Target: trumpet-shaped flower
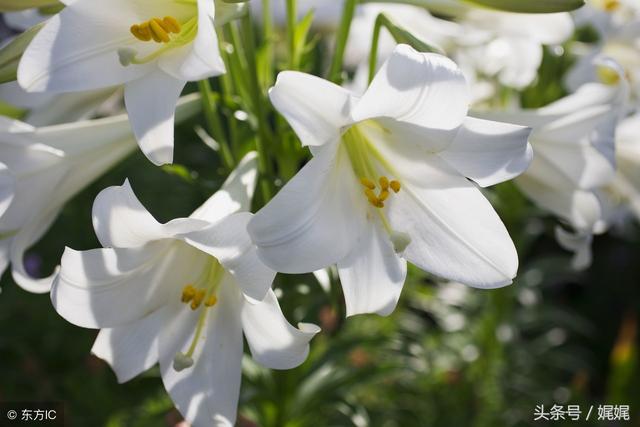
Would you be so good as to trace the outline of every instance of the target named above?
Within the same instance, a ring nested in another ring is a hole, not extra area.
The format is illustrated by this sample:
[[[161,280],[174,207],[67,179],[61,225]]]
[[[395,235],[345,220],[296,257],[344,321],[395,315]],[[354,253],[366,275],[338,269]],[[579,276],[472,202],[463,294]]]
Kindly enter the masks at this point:
[[[128,184],[103,190],[96,199],[93,212],[94,226],[104,249],[78,252],[68,248],[62,257],[61,268],[52,288],[51,298],[58,313],[71,322],[82,327],[102,329],[91,351],[111,365],[121,383],[159,363],[164,385],[183,416],[194,426],[233,426],[235,421],[240,384],[244,334],[255,360],[272,369],[288,369],[302,363],[308,354],[308,343],[319,330],[315,325],[301,324],[298,330],[287,322],[270,287],[275,273],[260,262],[245,229],[252,214],[240,211],[249,208],[256,177],[256,158],[254,152],[246,157],[220,190],[189,217],[161,224],[141,205]]]
[[[361,98],[340,87],[314,76],[295,72],[282,72],[270,94],[273,105],[285,116],[304,144],[310,146],[314,157],[249,224],[249,232],[263,261],[276,270],[288,273],[311,272],[337,263],[349,315],[366,312],[390,313],[394,308],[406,275],[406,260],[439,276],[460,281],[472,286],[490,288],[510,284],[516,273],[518,261],[514,246],[502,222],[472,180],[485,187],[512,178],[525,170],[531,160],[531,150],[527,142],[529,129],[515,125],[468,118],[469,91],[464,78],[454,63],[441,55],[419,53],[405,45],[399,45]]]
[[[531,126],[533,130],[530,140],[534,150],[534,158],[530,168],[515,181],[525,194],[538,205],[556,215],[580,232],[595,233],[602,232],[606,227],[606,216],[599,190],[615,176],[615,130],[628,97],[628,89],[619,66],[610,60],[597,65],[602,75],[616,77],[611,81],[586,84],[574,93],[541,109],[498,113],[481,114],[480,116]]]
[[[136,145],[125,114],[103,119],[37,128],[21,122],[0,118],[0,159],[4,165],[0,177],[2,192],[0,205],[5,212],[0,217],[0,272],[4,272],[11,261],[13,269],[13,277],[19,285],[32,292],[45,292],[49,290],[52,277],[38,280],[31,278],[23,266],[23,254],[30,246],[40,239],[51,225],[66,202],[134,150]],[[191,96],[180,102],[178,112],[182,115],[191,114],[198,110],[200,100],[197,96]]]
[[[171,163],[173,158],[173,128],[176,103],[187,81],[194,81],[223,73],[225,69],[219,52],[214,22],[215,5],[213,0],[114,0],[110,1],[80,0],[66,0],[67,7],[51,18],[27,48],[19,64],[18,82],[28,92],[69,92],[90,90],[125,84],[125,102],[133,130],[142,150],[150,160],[157,164]]]

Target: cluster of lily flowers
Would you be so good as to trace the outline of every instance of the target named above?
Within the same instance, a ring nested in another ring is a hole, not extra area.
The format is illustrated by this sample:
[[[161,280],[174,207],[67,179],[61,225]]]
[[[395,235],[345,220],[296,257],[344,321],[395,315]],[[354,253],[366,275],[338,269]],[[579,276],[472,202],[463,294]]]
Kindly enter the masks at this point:
[[[250,213],[261,153],[247,153],[219,190],[189,216],[160,224],[138,200],[129,182],[103,190],[95,200],[91,218],[102,248],[87,251],[65,250],[58,269],[48,278],[32,278],[24,264],[25,252],[44,236],[67,201],[139,148],[155,166],[173,162],[175,121],[198,113],[203,100],[196,94],[180,97],[186,84],[226,73],[215,28],[245,13],[260,13],[261,1],[225,3],[218,0],[63,0],[65,7],[53,16],[34,10],[5,14],[6,21],[18,30],[41,26],[22,54],[15,82],[0,86],[0,99],[29,111],[22,121],[0,116],[0,273],[10,268],[15,282],[29,292],[50,293],[54,308],[64,318],[80,327],[101,329],[91,352],[109,363],[122,383],[159,364],[163,382],[180,413],[194,426],[235,424],[240,386],[244,336],[256,362],[273,369],[290,369],[304,362],[318,327],[310,324],[291,325],[283,315],[271,286],[276,273],[310,273],[336,266],[349,316],[364,313],[391,314],[399,298],[409,263],[440,278],[484,289],[507,286],[517,275],[518,255],[508,232],[482,189],[511,179],[534,204],[558,217],[557,240],[574,254],[574,267],[588,267],[592,237],[640,214],[640,4],[633,0],[594,0],[574,13],[520,14],[481,8],[453,0],[425,1],[423,7],[408,4],[366,3],[356,7],[343,63],[353,77],[342,85],[299,71],[282,71],[267,96],[312,154],[311,160],[256,214]],[[569,95],[543,108],[527,110],[494,102],[502,90],[522,90],[535,81],[545,45],[555,49],[572,37],[577,26],[589,24],[599,32],[596,44],[575,44],[578,58],[565,81]],[[313,8],[317,30],[334,34],[344,8],[337,0],[300,0],[301,17]],[[382,32],[375,58],[370,58],[371,36],[379,14],[441,53],[422,52]],[[90,119],[118,100],[122,92],[127,113]],[[286,25],[284,2],[273,2],[274,22]]]

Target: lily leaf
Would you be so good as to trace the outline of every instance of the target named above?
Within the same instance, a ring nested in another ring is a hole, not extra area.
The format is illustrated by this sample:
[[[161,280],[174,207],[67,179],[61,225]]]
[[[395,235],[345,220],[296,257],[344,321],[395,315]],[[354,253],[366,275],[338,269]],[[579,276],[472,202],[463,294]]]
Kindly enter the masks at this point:
[[[585,5],[584,0],[464,0],[464,1],[486,7],[505,11],[521,13],[548,13],[563,12],[575,10]]]
[[[16,37],[8,44],[0,50],[0,83],[4,83],[16,80],[17,76],[17,71],[19,62],[24,52],[29,44],[40,30],[44,24],[38,24]]]
[[[37,8],[55,6],[63,6],[59,1],[55,0],[0,0],[0,12],[14,11],[18,11],[33,8]]]

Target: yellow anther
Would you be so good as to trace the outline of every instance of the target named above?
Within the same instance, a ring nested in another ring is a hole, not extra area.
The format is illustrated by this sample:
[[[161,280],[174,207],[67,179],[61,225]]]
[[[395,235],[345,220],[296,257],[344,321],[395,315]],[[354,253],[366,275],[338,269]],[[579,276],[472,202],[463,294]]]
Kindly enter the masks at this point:
[[[397,193],[401,190],[401,184],[399,181],[395,180],[392,180],[389,185],[394,192]]]
[[[170,39],[169,35],[162,26],[162,21],[156,18],[149,22],[153,40],[159,43],[161,42],[168,43]]]
[[[162,18],[153,18],[140,24],[132,25],[130,29],[132,35],[141,41],[149,41],[153,40],[158,43],[168,43],[171,39],[169,35],[170,33],[179,34],[183,28],[176,18],[169,16]]]
[[[604,9],[608,12],[613,12],[619,9],[621,5],[620,1],[618,0],[604,0]]]
[[[597,66],[596,71],[597,75],[601,82],[607,85],[613,85],[611,86],[617,85],[620,81],[620,76],[618,72],[614,69],[610,67],[605,66]]]
[[[142,41],[150,41],[152,37],[147,23],[140,25],[133,25],[131,28],[131,33],[138,39]]]
[[[204,303],[205,306],[207,307],[211,307],[215,306],[218,300],[216,296],[214,295],[209,296]]]
[[[376,203],[374,205],[375,207],[380,208],[384,208],[384,206],[385,206],[383,201],[379,199],[378,199]]]
[[[381,188],[383,191],[388,190],[389,186],[389,182],[388,178],[383,176],[379,178],[379,181]]]
[[[378,199],[378,198],[372,189],[368,188],[367,187],[364,191],[364,193],[370,201],[374,200],[374,201]]]
[[[371,180],[367,178],[363,177],[359,179],[361,180],[360,181],[363,186],[371,190],[374,190],[376,187],[375,183]]]
[[[187,303],[191,301],[194,297],[195,296],[197,291],[196,290],[192,285],[187,285],[183,290],[181,300],[183,303]]]
[[[196,294],[194,296],[190,306],[192,310],[195,310],[199,308],[203,301],[205,296],[205,291],[203,290],[197,290]]]
[[[382,190],[377,198],[381,201],[386,201],[390,194],[388,190]]]
[[[181,26],[177,19],[173,17],[169,16],[167,16],[163,18],[163,28],[168,32],[177,34],[181,32]]]

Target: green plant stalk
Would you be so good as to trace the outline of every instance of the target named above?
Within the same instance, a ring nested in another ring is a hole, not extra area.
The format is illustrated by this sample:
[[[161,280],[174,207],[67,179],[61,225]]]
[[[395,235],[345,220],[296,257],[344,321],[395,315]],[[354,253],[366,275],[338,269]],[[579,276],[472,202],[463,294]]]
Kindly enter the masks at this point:
[[[346,47],[355,10],[359,0],[345,0],[341,21],[337,33],[335,49],[334,54],[329,73],[329,80],[337,84],[341,83],[341,75]]]
[[[198,85],[202,98],[203,113],[209,132],[216,140],[219,144],[220,148],[220,152],[223,163],[228,170],[233,170],[235,162],[224,133],[223,127],[218,113],[218,109],[212,95],[212,91],[210,83],[208,79],[198,81]]]
[[[297,67],[296,60],[296,42],[295,38],[296,28],[297,7],[296,0],[286,0],[287,36],[289,55],[289,68],[294,71]]]
[[[262,0],[262,16],[263,38],[263,42],[265,45],[267,61],[268,79],[269,82],[273,81],[273,76],[271,73],[274,56],[274,48],[273,50],[274,42],[273,19],[271,7],[271,0]]]
[[[233,113],[227,115],[229,139],[232,153],[235,157],[240,155],[239,147],[238,122]],[[220,80],[223,96],[223,104],[228,99],[233,99],[234,87],[232,79],[228,74],[225,74],[220,76]]]
[[[384,14],[379,14],[375,21],[369,58],[368,79],[368,83],[371,83],[375,75],[378,55],[379,41],[381,29],[383,24],[382,22],[385,18]]]
[[[240,19],[242,44],[244,49],[247,66],[247,74],[250,94],[253,100],[254,112],[256,116],[258,124],[258,134],[256,138],[256,148],[258,155],[258,167],[262,179],[260,185],[265,204],[272,198],[271,182],[269,178],[271,175],[269,157],[266,148],[271,140],[266,113],[265,103],[260,88],[257,66],[255,58],[256,51],[253,27],[250,15],[247,14]]]

